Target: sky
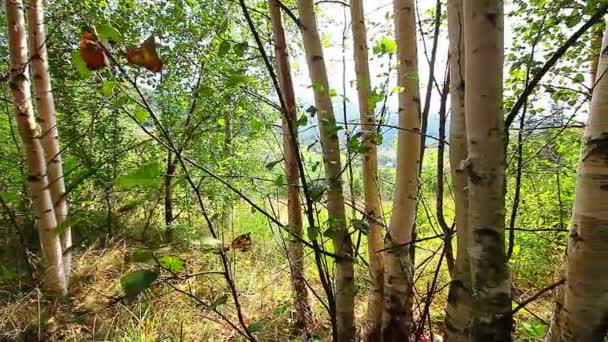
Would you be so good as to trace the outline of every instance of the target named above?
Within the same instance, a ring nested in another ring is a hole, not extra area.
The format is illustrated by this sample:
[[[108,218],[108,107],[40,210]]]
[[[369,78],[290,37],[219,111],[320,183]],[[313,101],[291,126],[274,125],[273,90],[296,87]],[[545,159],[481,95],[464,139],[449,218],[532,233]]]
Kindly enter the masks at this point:
[[[318,4],[318,14],[317,19],[321,35],[332,44],[324,47],[324,55],[329,77],[331,88],[342,94],[343,84],[342,38],[345,25],[345,10],[346,14],[347,31],[345,61],[346,90],[345,94],[348,100],[352,102],[352,107],[356,112],[357,100],[355,81],[356,77],[353,56],[349,9],[340,4],[328,2]],[[367,1],[363,0],[366,24],[368,32],[368,44],[370,60],[370,69],[372,80],[372,87],[381,86],[387,79],[380,74],[386,72],[387,66],[387,57],[380,58],[373,55],[371,49],[384,36],[394,39],[393,17],[393,0],[375,0]],[[299,97],[300,103],[312,103],[312,92],[305,59],[301,47],[292,48],[292,60],[296,93]],[[417,33],[418,43],[418,64],[421,95],[424,101],[425,92],[429,76],[429,66],[425,46],[429,57],[432,46],[432,33],[425,35],[425,43],[421,37],[419,29]],[[440,83],[444,76],[448,52],[447,26],[443,25],[441,29],[441,37],[438,42],[437,59],[435,70],[436,77]],[[417,0],[420,15],[422,20],[432,20],[436,1],[432,0]],[[430,113],[432,122],[435,117],[439,107],[439,94],[435,91],[432,96]],[[505,46],[510,47],[511,33],[508,17],[505,17]],[[389,98],[388,103],[389,110],[394,113],[397,107],[397,97],[394,95]],[[396,85],[396,73],[394,69],[390,79],[388,90],[392,90]],[[349,113],[349,117],[358,117],[358,113]],[[336,113],[341,113],[341,106],[334,109]],[[507,13],[510,5],[507,4],[505,9]],[[290,41],[300,37],[289,37]],[[448,9],[444,6],[442,10],[445,12]],[[393,66],[396,61],[393,56]],[[341,98],[334,101],[341,102]]]
[[[323,3],[318,5],[320,12],[317,17],[320,32],[324,41],[328,41],[332,44],[324,47],[324,55],[330,82],[330,88],[335,89],[339,94],[343,94],[343,83],[342,38],[345,25],[344,16],[344,11],[346,11],[347,34],[345,60],[346,98],[353,103],[353,109],[357,106],[357,97],[355,85],[355,68],[353,59],[352,40],[349,9],[339,4],[333,3]],[[381,0],[379,1],[364,1],[366,22],[368,33],[368,46],[370,50],[370,69],[372,81],[372,87],[381,87],[386,80],[381,74],[387,72],[388,57],[375,57],[370,49],[384,36],[394,39],[394,34],[392,14],[393,8],[391,0]],[[301,49],[297,48],[292,51],[296,91],[300,96],[300,102],[312,102],[312,91],[306,65],[306,61]],[[425,56],[422,42],[418,33],[419,46],[418,50],[421,93],[423,94],[429,75],[429,66]],[[437,77],[442,79],[448,50],[447,38],[439,41],[437,55],[438,64]],[[426,11],[434,7],[434,1],[428,0],[419,0],[420,12],[425,18],[431,18]],[[397,107],[397,100],[395,95],[388,100],[389,109],[394,112]],[[396,86],[396,72],[394,69],[389,82],[389,91]],[[438,101],[437,94],[434,94],[436,101],[432,101],[431,113],[434,107],[438,107]],[[432,41],[428,40],[426,44],[430,54]],[[335,108],[336,112],[341,112],[341,108]],[[395,56],[391,62],[395,64]]]

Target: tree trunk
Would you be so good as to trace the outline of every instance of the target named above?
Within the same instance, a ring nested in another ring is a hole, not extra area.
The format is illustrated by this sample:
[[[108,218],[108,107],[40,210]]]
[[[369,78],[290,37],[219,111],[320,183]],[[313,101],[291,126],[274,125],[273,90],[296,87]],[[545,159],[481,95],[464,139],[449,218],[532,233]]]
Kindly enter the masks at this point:
[[[167,154],[167,160],[165,173],[164,178],[164,205],[165,227],[165,238],[166,242],[172,242],[174,238],[174,230],[173,223],[174,219],[173,208],[173,186],[172,182],[175,175],[176,166],[176,162],[172,158],[174,152],[168,151]]]
[[[384,265],[382,252],[377,252],[384,248],[381,220],[381,214],[380,195],[378,185],[378,172],[377,147],[374,141],[377,129],[374,109],[370,100],[371,82],[368,57],[367,33],[364,16],[363,0],[351,0],[350,8],[352,21],[352,29],[354,44],[354,56],[361,126],[362,138],[362,145],[365,149],[362,162],[362,167],[366,220],[369,226],[368,237],[368,251],[372,284],[368,295],[367,324],[366,339],[370,341],[379,340],[380,336],[383,308]]]
[[[575,200],[572,217],[572,225],[569,236],[568,249],[564,267],[566,283],[563,287],[563,301],[557,303],[551,328],[547,340],[552,342],[563,341],[602,341],[608,332],[608,278],[606,274],[605,261],[608,257],[608,166],[606,162],[608,158],[608,79],[600,76],[593,93],[590,113],[584,135],[582,153],[577,173]],[[601,52],[599,61],[598,74],[603,76],[608,70],[608,56]],[[604,35],[602,49],[604,53],[608,43],[608,29]]]
[[[591,51],[590,58],[590,88],[593,89],[597,78],[598,63],[599,63],[602,44],[602,39],[603,31],[599,27],[591,30],[591,42],[590,47]]]
[[[43,0],[32,0],[29,5],[28,14],[28,29],[33,83],[39,112],[39,121],[42,131],[41,141],[45,152],[47,167],[49,187],[54,208],[57,225],[61,227],[61,241],[63,253],[63,262],[65,278],[68,282],[71,265],[71,255],[70,248],[72,244],[71,228],[67,225],[68,207],[64,182],[59,142],[59,133],[57,128],[55,107],[49,70],[44,19]]]
[[[470,237],[470,229],[468,223],[468,191],[466,175],[461,167],[462,162],[467,159],[467,140],[465,116],[465,85],[463,77],[465,72],[463,22],[463,0],[448,0],[448,22],[450,58],[450,100],[451,104],[450,141],[449,155],[455,206],[455,220],[457,235],[457,256],[449,291],[445,323],[447,340],[451,342],[464,342],[468,340],[468,328],[471,317],[472,305],[471,281],[468,248]]]
[[[32,109],[28,62],[28,52],[24,16],[24,6],[21,0],[5,1],[9,43],[10,67],[10,87],[13,95],[19,130],[26,156],[29,189],[32,202],[41,244],[45,269],[45,285],[51,294],[58,295],[67,295],[67,285],[64,273],[61,242],[57,232],[57,221],[52,200],[47,177],[47,167],[43,148],[40,139],[40,132]]]
[[[281,93],[288,108],[287,116],[283,116],[283,146],[288,197],[288,220],[289,228],[294,236],[302,237],[302,219],[299,192],[299,171],[296,154],[299,153],[296,144],[297,130],[296,126],[297,112],[293,83],[291,76],[289,57],[281,15],[279,0],[268,0],[269,12],[271,17],[277,67],[278,80],[281,88]],[[300,241],[295,238],[289,238],[288,245],[288,257],[292,279],[292,286],[294,294],[294,305],[296,309],[296,316],[295,329],[309,337],[308,328],[311,324],[312,314],[309,304],[308,293],[304,276],[304,258],[303,247]],[[291,132],[287,119],[291,121],[294,132]]]
[[[394,6],[398,69],[398,86],[402,88],[399,94],[399,126],[397,156],[396,188],[394,193],[392,214],[386,244],[388,249],[385,256],[385,299],[382,332],[385,341],[407,341],[410,330],[412,317],[412,295],[413,269],[410,250],[415,221],[418,186],[418,173],[420,162],[421,126],[420,97],[418,72],[415,8],[413,0],[394,0]]]
[[[502,94],[504,40],[503,35],[503,1],[467,0],[464,6],[465,70],[465,92],[466,124],[468,143],[468,158],[464,166],[468,177],[470,242],[468,249],[469,253],[474,304],[470,337],[475,341],[511,341],[512,316],[511,311],[511,295],[507,262],[505,253],[504,224],[504,189],[505,171],[504,126]]]
[[[343,190],[341,175],[342,171],[337,127],[329,92],[329,86],[322,48],[317,26],[313,0],[298,0],[298,4],[304,48],[313,90],[319,123],[325,173],[327,185],[327,200],[328,224],[335,233],[333,239],[335,252],[339,257],[336,261],[336,330],[335,334],[337,342],[348,341],[353,341],[355,337],[354,312],[354,298],[356,291],[354,282],[353,251],[352,241],[347,231]]]

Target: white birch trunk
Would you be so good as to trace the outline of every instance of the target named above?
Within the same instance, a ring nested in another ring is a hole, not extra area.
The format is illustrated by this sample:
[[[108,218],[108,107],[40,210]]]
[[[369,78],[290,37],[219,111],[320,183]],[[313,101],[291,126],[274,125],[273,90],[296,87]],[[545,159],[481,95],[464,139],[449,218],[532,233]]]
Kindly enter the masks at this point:
[[[71,255],[70,248],[72,244],[71,230],[67,223],[68,207],[65,189],[59,141],[59,133],[57,127],[55,105],[52,90],[49,70],[44,19],[43,0],[32,0],[29,5],[28,13],[29,39],[33,84],[34,83],[34,94],[37,101],[39,116],[39,120],[42,131],[41,141],[45,152],[47,167],[47,175],[57,223],[61,230],[61,237],[63,256],[64,273],[67,281],[69,277],[71,265]]]
[[[325,173],[328,188],[327,195],[328,224],[335,233],[333,239],[335,252],[340,257],[336,262],[336,281],[335,288],[336,306],[337,342],[354,341],[356,334],[354,322],[354,298],[356,291],[354,282],[353,249],[352,242],[347,231],[343,190],[341,175],[342,169],[340,157],[340,150],[335,118],[329,92],[329,83],[323,53],[322,46],[318,31],[313,0],[298,0],[300,19],[303,26],[301,29],[310,78],[311,80],[319,123]]]
[[[472,305],[472,298],[470,272],[470,262],[467,249],[470,237],[470,229],[468,223],[468,187],[466,174],[461,167],[462,163],[467,159],[467,140],[465,116],[465,84],[463,79],[465,72],[463,19],[463,0],[448,0],[448,24],[450,59],[450,95],[451,109],[449,154],[455,206],[455,219],[457,235],[457,256],[449,291],[445,322],[447,340],[451,342],[463,342],[468,341],[468,327],[471,319]]]
[[[503,25],[503,0],[465,0],[464,5],[465,71],[465,92],[466,124],[468,143],[468,157],[465,167],[468,176],[469,196],[469,220],[470,232],[468,249],[470,261],[474,305],[470,336],[472,341],[511,341],[512,316],[511,311],[511,293],[505,248],[504,197],[505,164],[503,103],[502,92],[504,50]]]
[[[63,266],[61,240],[56,234],[57,222],[48,183],[46,162],[43,148],[40,142],[40,133],[34,114],[32,106],[29,75],[27,39],[24,18],[24,6],[22,0],[5,0],[9,42],[10,74],[10,85],[13,97],[20,135],[26,156],[28,183],[43,255],[44,267],[44,286],[54,295],[67,295],[67,287]]]
[[[366,340],[371,341],[380,341],[384,294],[384,271],[383,252],[379,252],[384,248],[381,213],[380,196],[378,185],[378,170],[377,147],[373,140],[377,132],[375,113],[370,101],[371,87],[367,39],[367,31],[365,22],[363,0],[351,0],[350,8],[352,20],[352,29],[354,45],[353,49],[356,75],[362,137],[362,145],[365,149],[362,158],[362,169],[366,220],[369,226],[368,237],[368,251],[372,284],[369,291],[366,321]]]
[[[416,207],[419,183],[418,172],[420,166],[421,124],[420,98],[417,50],[415,8],[413,0],[394,0],[394,8],[398,71],[398,86],[402,88],[398,95],[399,111],[399,126],[397,154],[396,183],[388,235],[386,239],[385,270],[385,299],[382,332],[385,341],[406,341],[410,333],[412,314],[412,297],[413,267],[410,256],[412,237],[416,215]]]
[[[568,244],[568,249],[564,267],[566,282],[561,290],[563,297],[558,301],[547,341],[556,342],[576,341],[587,342],[604,340],[608,331],[608,280],[605,262],[608,258],[608,79],[604,76],[608,69],[608,57],[606,50],[608,43],[608,29],[604,36],[599,62],[597,84],[593,93],[590,113],[584,135],[582,153],[577,172],[576,193]]]

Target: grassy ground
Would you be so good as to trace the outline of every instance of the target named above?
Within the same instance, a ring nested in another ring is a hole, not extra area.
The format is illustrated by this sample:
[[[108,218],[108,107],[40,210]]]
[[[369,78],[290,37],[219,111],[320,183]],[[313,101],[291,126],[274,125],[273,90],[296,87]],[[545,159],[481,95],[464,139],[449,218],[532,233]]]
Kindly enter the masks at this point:
[[[175,291],[172,286],[192,294],[205,303],[211,303],[229,293],[222,275],[210,274],[184,280],[162,281],[134,300],[116,300],[122,296],[120,278],[128,272],[148,265],[129,262],[130,254],[143,247],[142,243],[125,237],[102,244],[97,243],[75,255],[69,297],[60,302],[51,302],[36,289],[19,293],[5,286],[0,299],[0,340],[45,341],[61,340],[70,341],[238,341],[243,339],[222,318],[187,296]],[[240,207],[234,210],[233,230],[225,235],[226,242],[244,232],[252,233],[253,246],[248,252],[230,251],[231,259],[242,308],[247,324],[255,324],[259,329],[255,334],[260,341],[284,341],[297,340],[289,328],[293,318],[289,269],[283,251],[283,237],[279,232],[271,230],[263,217]],[[221,271],[217,255],[204,251],[199,244],[193,243],[164,248],[162,252],[180,256],[185,260],[188,273]],[[417,301],[422,303],[433,280],[438,258],[428,259],[440,246],[439,240],[421,243],[416,253],[419,278],[416,285]],[[438,342],[442,324],[449,277],[443,266],[437,280],[437,293],[432,302],[430,313]],[[528,311],[522,310],[516,317],[518,324],[516,341],[537,341],[544,332],[545,326]],[[359,322],[363,321],[366,309],[366,297],[369,281],[365,266],[359,261],[356,268],[359,291],[356,298],[356,314]],[[318,301],[311,296],[315,324],[312,328],[319,340],[328,340],[329,324],[324,310]],[[551,298],[547,297],[530,305],[530,311],[546,321],[551,310]],[[307,278],[315,292],[322,293],[310,254],[307,259]],[[234,302],[230,299],[217,309],[232,322],[237,322]],[[528,298],[536,289],[517,289],[518,298]],[[365,238],[361,240],[362,255],[366,258]],[[160,279],[170,278],[172,274],[164,273]]]

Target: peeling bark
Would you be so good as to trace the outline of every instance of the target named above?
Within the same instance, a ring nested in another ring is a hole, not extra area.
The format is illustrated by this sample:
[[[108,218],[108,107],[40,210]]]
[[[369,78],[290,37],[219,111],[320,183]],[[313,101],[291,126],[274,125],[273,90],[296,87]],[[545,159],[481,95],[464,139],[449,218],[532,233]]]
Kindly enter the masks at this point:
[[[56,230],[58,226],[47,175],[47,165],[45,157],[45,152],[41,143],[40,130],[36,121],[32,107],[30,85],[28,61],[28,51],[24,15],[24,6],[21,0],[5,1],[9,43],[10,73],[9,83],[12,92],[20,135],[26,156],[27,174],[28,185],[43,254],[44,268],[44,285],[52,295],[67,295],[67,285],[62,257],[62,245]]]
[[[64,275],[68,281],[71,267],[71,253],[72,239],[70,227],[66,221],[68,216],[68,207],[64,181],[59,141],[59,134],[57,126],[55,106],[50,77],[46,44],[46,37],[43,4],[43,0],[32,0],[29,5],[28,12],[28,29],[33,83],[39,114],[39,122],[42,130],[41,141],[45,152],[47,167],[47,176],[56,219],[61,231],[61,239],[63,254]]]
[[[385,310],[383,315],[382,334],[385,341],[407,341],[411,329],[413,300],[412,296],[413,268],[410,252],[415,219],[418,188],[418,171],[420,166],[421,124],[420,95],[418,80],[418,70],[415,11],[413,0],[394,0],[394,6],[398,69],[398,85],[404,89],[398,95],[399,109],[399,131],[398,135],[396,185],[393,200],[393,207],[386,244],[387,250],[385,256]]]
[[[504,155],[504,125],[502,96],[504,36],[503,27],[503,1],[467,0],[464,4],[465,94],[466,122],[468,145],[468,155],[465,165],[469,183],[469,225],[468,248],[471,276],[472,293],[474,303],[470,334],[470,341],[511,341],[512,316],[511,311],[511,293],[505,248],[504,197],[505,162]]]
[[[455,212],[455,221],[457,233],[457,256],[449,291],[445,323],[447,340],[451,342],[463,342],[468,341],[468,328],[472,313],[472,297],[470,268],[468,250],[470,231],[468,220],[468,186],[465,172],[461,167],[463,162],[467,157],[467,140],[465,116],[465,84],[463,79],[465,70],[463,24],[463,0],[448,0],[448,21],[450,60],[450,95],[451,109],[450,132],[450,145],[449,154],[454,196]]]
[[[550,330],[546,340],[551,342],[582,341],[601,341],[608,335],[608,280],[605,263],[608,257],[608,78],[600,77],[592,95],[591,109],[584,135],[580,162],[578,166],[575,197],[567,254],[564,264],[565,285],[560,289]],[[605,52],[600,54],[598,70],[598,75],[604,75],[608,70],[608,56]],[[605,51],[608,41],[608,29],[604,34],[604,38],[601,51]]]

